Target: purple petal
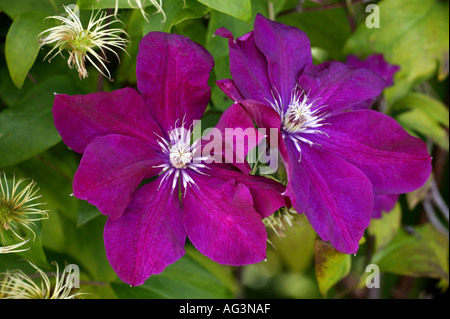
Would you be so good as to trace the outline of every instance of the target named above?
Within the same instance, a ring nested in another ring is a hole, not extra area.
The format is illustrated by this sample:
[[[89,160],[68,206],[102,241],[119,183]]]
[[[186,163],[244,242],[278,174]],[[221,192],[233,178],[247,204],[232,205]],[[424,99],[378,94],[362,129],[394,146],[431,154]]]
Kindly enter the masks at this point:
[[[291,205],[289,198],[281,194],[285,192],[285,187],[281,184],[271,179],[261,176],[249,175],[245,175],[233,169],[226,165],[216,164],[212,164],[209,171],[212,177],[220,179],[224,181],[231,179],[233,179],[238,183],[244,184],[249,189],[252,196],[255,210],[264,218],[269,216],[281,207],[290,207]]]
[[[150,32],[141,40],[137,60],[137,84],[140,91],[153,116],[165,132],[169,131],[174,127],[176,120],[180,124],[184,118],[187,128],[191,125],[193,120],[200,119],[206,108],[210,98],[211,92],[208,82],[210,72],[215,64],[212,57],[203,47],[180,35],[157,32]]]
[[[357,69],[349,67],[340,62],[326,62],[318,66],[312,65],[308,65],[298,80],[298,84],[305,92],[310,100],[314,102],[315,107],[323,107],[322,112],[337,112],[349,109],[353,106],[380,95],[385,86],[384,80],[368,69]]]
[[[259,102],[255,100],[243,100],[238,103],[243,106],[257,126],[263,128],[281,128],[281,118],[279,114],[271,107],[264,103]]]
[[[255,129],[252,119],[242,106],[238,104],[233,104],[223,113],[216,127],[218,129],[222,132],[223,142],[223,150],[224,162],[228,163],[232,163],[243,172],[248,174],[251,170],[246,160],[246,157],[249,151],[257,146],[264,136]]]
[[[305,33],[299,29],[269,20],[260,14],[256,16],[254,27],[255,39],[255,43],[259,50],[261,50],[267,59],[268,63],[268,72],[272,88],[279,94],[284,105],[288,104],[290,100],[292,90],[296,87],[297,81],[301,72],[305,66],[312,63],[312,57],[309,39]],[[255,99],[255,96],[247,96],[244,94],[245,97]],[[241,86],[236,82],[237,86],[241,91]],[[234,75],[232,74],[235,81]]]
[[[204,255],[221,264],[240,265],[256,263],[265,260],[267,235],[265,228],[260,216],[253,207],[253,201],[250,191],[242,184],[236,184],[231,180],[225,182],[221,180],[196,174],[193,178],[198,187],[192,186],[187,192],[183,202],[184,223],[187,234],[194,246]]]
[[[370,181],[360,170],[340,158],[313,148],[305,147],[302,151],[302,164],[310,182],[309,203],[305,213],[313,228],[324,241],[329,241],[332,246],[343,253],[352,254],[357,252],[360,240],[371,219],[373,204],[373,195]]]
[[[387,86],[393,86],[393,80],[395,73],[400,70],[400,66],[391,64],[387,62],[382,54],[374,54],[367,57],[366,60],[361,60],[357,57],[353,55],[347,56],[346,60],[346,64],[352,67],[361,68],[366,68],[374,72],[385,80]]]
[[[96,138],[86,149],[74,178],[73,187],[75,197],[86,200],[97,207],[103,214],[108,215],[113,219],[117,219],[123,212],[130,202],[133,191],[137,188],[142,180],[158,173],[160,169],[158,170],[152,167],[158,164],[158,155],[151,149],[146,141],[136,138],[118,135],[109,135]]]
[[[83,153],[88,144],[92,142],[96,137],[111,134],[118,134],[139,137],[155,145],[154,141],[155,133],[161,134],[160,129],[153,119],[148,108],[144,103],[138,92],[130,88],[125,88],[110,92],[105,92],[93,93],[85,95],[74,95],[70,96],[63,94],[58,94],[55,96],[53,108],[54,123],[65,144],[78,153]]]
[[[289,197],[293,205],[298,213],[304,213],[308,205],[309,199],[310,185],[307,177],[307,173],[301,160],[300,154],[297,150],[294,144],[291,140],[286,140],[286,154],[282,156],[286,170],[288,180],[285,195]]]
[[[329,137],[322,135],[315,135],[314,140],[328,151],[340,156],[360,169],[370,179],[375,194],[398,194],[410,192],[420,187],[425,183],[431,172],[431,158],[428,153],[426,145],[423,141],[408,134],[395,120],[384,114],[371,110],[357,110],[336,115],[325,119],[328,124],[321,128]]]
[[[374,205],[372,214],[372,218],[377,219],[381,218],[383,213],[383,212],[388,213],[393,209],[395,205],[399,198],[399,195],[395,194],[391,195],[378,195],[374,196]]]
[[[270,129],[276,129],[278,136],[278,148],[280,153],[283,157],[287,157],[287,153],[285,145],[282,137],[281,130],[281,118],[279,114],[271,107],[257,101],[253,100],[243,100],[238,103],[243,106],[255,123],[258,128],[266,128],[266,135],[270,134]],[[270,139],[267,141],[269,146]]]
[[[393,86],[393,81],[394,75],[400,68],[399,66],[390,64],[384,60],[384,56],[381,54],[373,54],[368,57],[365,61],[361,60],[355,56],[351,55],[347,56],[346,63],[349,66],[356,68],[365,68],[371,70],[385,80],[385,87]],[[368,109],[372,107],[377,101],[378,97],[374,97],[357,105],[353,105],[352,109]]]
[[[267,61],[264,55],[256,46],[254,40],[254,32],[248,33],[234,40],[232,33],[224,28],[217,30],[215,34],[229,39],[229,45],[230,67],[231,74],[235,83],[243,97],[257,100],[264,103],[267,99],[272,100],[271,87],[267,70]]]
[[[216,81],[217,86],[231,99],[236,103],[244,99],[244,98],[239,91],[236,86],[233,80],[229,79],[226,79],[222,80]]]
[[[217,29],[214,34],[213,37],[218,35],[224,38],[233,38],[232,32],[228,30],[227,29],[222,27],[222,28]]]
[[[167,179],[160,187],[160,178],[144,185],[136,191],[130,204],[122,216],[117,220],[108,219],[104,231],[104,239],[107,258],[115,271],[123,281],[133,286],[140,285],[152,275],[160,273],[169,265],[173,263],[183,256],[185,252],[184,248],[186,236],[183,225],[181,207],[178,196],[178,192],[171,193]]]

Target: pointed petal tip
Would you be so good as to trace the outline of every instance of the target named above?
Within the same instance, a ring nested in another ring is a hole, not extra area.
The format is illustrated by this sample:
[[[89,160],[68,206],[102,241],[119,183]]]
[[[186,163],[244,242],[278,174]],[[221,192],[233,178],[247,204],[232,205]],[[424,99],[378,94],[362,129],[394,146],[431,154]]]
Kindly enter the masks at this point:
[[[174,196],[169,196],[170,183],[166,180],[161,191],[156,191],[161,180],[154,180],[141,187],[134,193],[132,201],[120,218],[116,221],[108,218],[104,231],[104,237],[106,256],[116,273],[122,281],[133,286],[140,286],[151,276],[162,273],[166,267],[180,259],[185,253],[184,249],[186,237],[182,221],[181,210],[178,194]]]
[[[234,39],[232,32],[226,29],[227,28],[220,27],[222,28],[217,29],[213,35],[213,37],[218,36],[225,38],[232,39]]]

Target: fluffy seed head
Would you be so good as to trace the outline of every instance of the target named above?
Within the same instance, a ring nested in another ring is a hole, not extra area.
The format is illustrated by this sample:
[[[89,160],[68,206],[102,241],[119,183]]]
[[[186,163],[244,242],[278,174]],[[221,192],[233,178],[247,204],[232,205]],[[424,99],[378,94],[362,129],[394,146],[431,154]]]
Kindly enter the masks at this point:
[[[84,28],[78,15],[78,10],[64,6],[64,8],[68,16],[51,16],[46,19],[53,19],[62,23],[58,26],[47,29],[38,35],[40,47],[49,44],[54,44],[54,46],[47,54],[44,58],[50,62],[59,53],[62,57],[64,49],[69,52],[69,57],[67,61],[69,68],[76,68],[79,74],[80,79],[88,77],[88,73],[86,69],[85,62],[87,60],[103,75],[111,81],[112,81],[111,75],[105,63],[109,62],[106,58],[106,52],[111,51],[120,62],[119,56],[115,50],[117,49],[125,51],[126,46],[129,41],[121,36],[129,37],[123,29],[117,28],[110,28],[110,24],[121,21],[114,18],[114,15],[109,15],[103,11],[92,12],[87,28]],[[100,54],[94,50],[100,50]]]
[[[30,239],[25,239],[21,233],[25,230],[29,230],[35,236],[33,228],[36,221],[48,218],[48,211],[38,208],[45,203],[35,202],[43,195],[36,195],[39,190],[36,186],[36,182],[32,181],[25,186],[21,186],[28,180],[23,178],[16,182],[15,176],[13,175],[11,188],[5,174],[0,171],[0,234],[2,247],[0,247],[0,253],[7,253],[23,251],[22,247]],[[16,240],[20,240],[20,243],[7,245],[6,237],[11,237]],[[13,234],[10,236],[9,233]]]
[[[284,237],[287,230],[293,227],[294,223],[296,222],[296,218],[298,214],[294,209],[290,208],[282,207],[271,215],[263,219],[263,222],[267,228],[269,228],[279,237]]]
[[[0,299],[73,299],[84,294],[80,292],[74,293],[71,279],[64,270],[60,275],[58,263],[52,263],[56,265],[55,284],[52,285],[50,277],[33,263],[28,261],[28,262],[37,272],[41,279],[40,286],[29,276],[20,270],[12,271],[8,271],[0,274]]]
[[[145,4],[146,0],[128,0],[128,3],[130,7],[140,10],[144,18],[147,22],[149,22],[148,18],[148,14],[145,11]],[[164,11],[162,7],[162,0],[149,0],[150,2],[157,10],[154,14],[156,14],[160,13],[164,16],[162,22],[166,22],[166,16]],[[115,8],[115,12],[114,15],[117,15],[118,11],[119,4],[119,0],[116,0]]]

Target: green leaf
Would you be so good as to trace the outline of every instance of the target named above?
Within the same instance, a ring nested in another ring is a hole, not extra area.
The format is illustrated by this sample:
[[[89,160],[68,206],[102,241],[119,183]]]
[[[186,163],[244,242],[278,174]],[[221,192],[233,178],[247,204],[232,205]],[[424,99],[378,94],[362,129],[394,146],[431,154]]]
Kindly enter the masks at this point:
[[[31,89],[18,103],[18,105],[5,110],[0,113],[0,148],[2,151],[0,154],[0,167],[13,165],[47,149],[62,140],[54,125],[52,111],[54,92],[72,94],[80,93],[80,91],[66,76],[59,76],[50,78]]]
[[[100,211],[94,206],[83,200],[80,200],[79,203],[77,210],[77,227],[79,227],[85,224],[95,218],[101,215]]]
[[[162,18],[151,18],[148,23],[144,24],[143,31],[143,35],[153,31],[157,31],[170,32],[173,26],[179,23],[188,19],[192,19],[199,18],[203,17],[210,9],[194,0],[186,0],[186,6],[184,6],[183,0],[176,0],[172,1],[164,1],[162,6],[164,11],[166,15],[166,19],[164,22]]]
[[[124,299],[201,299],[224,298],[232,298],[233,296],[227,286],[212,273],[189,255],[186,255],[175,263],[169,266],[160,274],[151,276],[142,286],[132,287],[124,283],[112,283],[111,285],[119,298]]]
[[[307,34],[311,42],[312,47],[323,49],[329,54],[332,59],[339,60],[343,58],[342,50],[348,38],[351,34],[351,30],[346,17],[346,11],[342,8],[337,9],[296,13],[285,15],[277,19],[278,22],[297,27]]]
[[[412,192],[406,194],[406,201],[410,210],[414,210],[415,207],[423,201],[430,192],[431,186],[435,179],[433,172],[432,172],[426,182],[421,187],[417,189]]]
[[[431,139],[442,148],[445,150],[449,150],[449,139],[448,135],[449,119],[449,112],[447,107],[441,102],[427,95],[419,93],[409,93],[392,105],[391,112],[396,113],[403,112],[396,116],[397,121],[407,130],[413,133],[417,133]]]
[[[315,266],[316,276],[321,294],[325,297],[327,296],[329,290],[342,279],[349,274],[351,267],[351,259],[350,255],[340,252],[335,249],[328,243],[317,238],[314,245],[315,261]]]
[[[38,34],[46,29],[49,25],[43,23],[46,16],[40,13],[26,12],[13,21],[6,37],[5,48],[5,53],[8,69],[12,80],[16,86],[16,87],[21,88],[28,73],[34,63],[39,51]]]
[[[267,0],[272,3],[274,8],[274,13],[275,15],[282,11],[287,4],[288,4],[288,0]]]
[[[403,0],[385,0],[378,3],[380,14],[380,28],[367,28],[364,21],[349,40],[346,47],[346,52],[363,56],[373,53],[383,53],[387,61],[401,66],[401,70],[395,75],[395,86],[386,89],[385,94],[387,101],[391,103],[399,99],[418,83],[433,76],[437,70],[438,79],[442,80],[448,75],[449,57],[449,2],[436,0],[410,0],[406,6]]]
[[[41,236],[42,230],[42,223],[40,220],[34,222],[34,225],[29,225],[30,229],[28,229],[18,224],[16,224],[15,232],[19,234],[23,238],[29,242],[26,243],[17,249],[26,249],[25,251],[14,253],[17,259],[23,258],[32,261],[37,265],[41,267],[47,267],[48,263],[43,249]],[[19,239],[9,230],[3,230],[3,228],[0,232],[1,239],[0,242],[0,246],[8,246],[21,243],[24,241]],[[46,209],[45,205],[41,205],[40,208],[44,210]],[[0,259],[3,258],[4,254],[1,254],[2,257]]]
[[[382,218],[378,219],[372,219],[369,226],[368,230],[371,234],[375,236],[375,251],[379,251],[385,247],[393,238],[397,232],[400,227],[401,223],[401,207],[398,202],[393,209],[389,212],[383,212]]]
[[[426,113],[419,109],[413,109],[413,110],[405,112],[397,116],[396,119],[404,128],[412,134],[415,132],[427,137],[431,139],[438,145],[445,150],[449,150],[449,139],[448,132]]]
[[[0,10],[4,11],[13,21],[18,17],[24,13],[28,12],[32,12],[36,13],[39,12],[49,15],[55,14],[63,11],[62,6],[64,4],[69,5],[67,4],[73,3],[73,0],[22,0],[18,1],[4,0],[0,0]]]
[[[19,256],[15,254],[2,254],[0,260],[0,272],[2,273],[8,270],[13,271],[21,269],[24,273],[29,274],[35,273],[36,271],[24,258]],[[47,265],[36,265],[39,267],[50,267],[50,266],[47,262]]]
[[[102,1],[94,0],[78,0],[77,3],[78,7],[82,10],[87,9],[87,10],[92,9],[105,9],[116,8],[116,3],[118,8],[133,8],[131,1],[125,0],[118,0],[118,4],[116,0],[100,0]],[[142,1],[144,7],[151,5],[151,2],[146,1]]]
[[[122,59],[117,71],[116,76],[119,83],[137,83],[136,72],[136,63],[140,40],[142,39],[142,31],[143,27],[146,22],[140,11],[136,10],[131,11],[133,12],[127,12],[123,14],[124,18],[124,21],[126,21],[126,31],[129,36],[130,42],[127,48],[127,50],[129,57]]]
[[[185,246],[186,254],[209,272],[215,277],[222,283],[223,283],[232,294],[235,295],[240,287],[238,283],[234,272],[232,266],[222,265],[213,261],[207,257],[202,254],[190,244]]]
[[[64,215],[67,219],[71,220],[75,223],[78,200],[74,197],[69,195],[73,192],[72,187],[72,177],[78,165],[78,160],[74,152],[70,151],[61,143],[60,144],[43,153],[37,155],[12,167],[6,167],[3,171],[15,173],[19,177],[24,177],[33,179],[39,188],[39,192],[42,196],[41,201],[47,204],[42,207],[49,211],[49,218],[42,221],[42,228],[43,242],[44,246],[50,242],[51,248],[58,248],[60,243],[64,242],[65,235],[59,223],[60,214]],[[57,225],[54,229],[47,227]],[[47,240],[50,235],[51,241]]]
[[[212,85],[212,94],[211,98],[212,104],[216,110],[224,111],[234,103],[217,85]],[[228,56],[215,60],[215,64],[214,71],[216,78],[221,79],[231,79],[231,74],[229,68],[229,60]]]
[[[386,247],[375,254],[372,259],[372,263],[377,264],[382,272],[387,272],[407,276],[417,277],[442,278],[448,283],[449,277],[449,266],[448,262],[449,244],[448,236],[439,233],[434,227],[429,224],[424,224],[419,226],[409,227],[408,231],[401,229]]]
[[[196,0],[201,3],[213,9],[231,16],[245,22],[250,22],[252,17],[252,6],[250,0]]]
[[[2,64],[0,67],[0,96],[2,101],[6,106],[10,107],[14,105],[23,97],[24,93],[30,89],[34,84],[30,81],[25,81],[21,89],[18,89],[14,84],[11,79],[6,63]]]
[[[419,93],[410,93],[404,97],[400,100],[395,103],[392,107],[392,111],[394,112],[417,109],[427,114],[427,116],[434,120],[436,122],[448,128],[449,126],[449,111],[447,107],[442,102],[435,99],[427,95]]]
[[[216,30],[223,27],[231,31],[235,38],[239,37],[253,30],[254,20],[258,12],[259,13],[267,17],[268,11],[267,0],[252,0],[253,16],[250,24],[236,19],[231,16],[217,11],[211,11],[208,24],[207,37],[205,47],[213,56],[215,60],[225,57],[228,59],[228,40],[217,36],[213,36]],[[279,12],[282,8],[278,5],[275,5],[275,14]]]
[[[44,225],[43,240],[45,248],[48,242],[56,238],[50,235],[57,235],[54,228],[59,228],[63,233],[62,238],[58,238],[57,246],[52,244],[52,249],[57,248],[56,252],[63,253],[71,257],[80,268],[83,271],[89,276],[90,280],[105,282],[111,282],[117,279],[117,276],[110,265],[105,252],[103,237],[103,232],[106,221],[106,216],[100,216],[101,218],[96,218],[89,222],[77,228],[76,222],[66,217],[62,213],[48,221],[53,224]]]
[[[48,267],[49,265],[45,254],[43,249],[41,233],[42,233],[42,221],[37,221],[39,222],[35,222],[35,226],[31,226],[35,235],[29,231],[28,230],[23,238],[29,239],[29,242],[20,248],[29,248],[28,250],[21,252],[15,254],[18,258],[30,260],[40,267]],[[7,233],[2,235],[8,235]],[[7,241],[8,243],[11,241]]]
[[[193,41],[203,46],[205,46],[207,28],[205,24],[201,23],[198,19],[189,19],[191,20],[186,20],[176,25],[173,29],[173,33],[181,34],[189,38]]]
[[[319,292],[317,284],[312,276],[302,273],[293,272],[289,273],[284,272],[280,272],[276,275],[275,275],[271,281],[272,285],[271,284],[270,290],[271,296],[278,296],[274,298],[291,299],[317,299],[321,298],[320,292]]]
[[[314,255],[314,246],[316,234],[315,232],[304,215],[297,215],[293,223],[292,227],[288,228],[281,237],[272,234],[269,238],[275,248],[274,249],[275,254],[277,254],[285,266],[291,271],[297,273],[305,272],[311,265]]]

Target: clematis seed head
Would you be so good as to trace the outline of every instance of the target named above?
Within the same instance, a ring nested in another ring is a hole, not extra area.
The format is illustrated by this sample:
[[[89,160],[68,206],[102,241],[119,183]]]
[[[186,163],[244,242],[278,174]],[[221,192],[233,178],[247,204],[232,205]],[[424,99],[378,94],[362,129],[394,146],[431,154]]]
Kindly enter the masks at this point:
[[[140,10],[145,20],[148,22],[148,15],[145,11],[144,9],[146,0],[128,0],[128,4],[132,7],[136,8]],[[164,11],[162,8],[162,0],[150,0],[151,4],[158,10],[153,14],[157,14],[160,13],[164,16],[162,22],[166,22],[166,16]],[[118,0],[116,0],[116,7],[117,9]]]
[[[295,220],[298,215],[297,212],[292,208],[282,207],[275,212],[271,215],[263,219],[263,222],[267,228],[269,228],[279,237],[285,237],[287,230],[293,227],[295,223],[299,222]]]
[[[75,67],[79,74],[80,79],[86,78],[88,74],[85,63],[87,59],[99,72],[111,81],[112,81],[111,75],[105,63],[109,62],[106,58],[106,52],[109,51],[113,53],[120,62],[116,49],[125,51],[128,41],[128,34],[123,29],[117,28],[108,28],[112,24],[120,21],[103,11],[92,12],[87,28],[84,28],[78,15],[77,6],[73,9],[65,5],[64,8],[68,17],[58,16],[50,16],[45,19],[53,19],[61,22],[60,25],[50,28],[42,32],[38,35],[40,47],[50,44],[54,44],[54,47],[47,54],[44,58],[50,62],[59,53],[62,57],[64,49],[69,52],[68,65],[71,69]],[[100,53],[95,51],[100,49]]]
[[[38,208],[45,203],[35,202],[43,195],[36,195],[39,190],[34,180],[24,187],[20,186],[28,180],[23,178],[16,182],[14,174],[11,188],[10,187],[5,173],[0,172],[0,235],[2,247],[0,247],[0,253],[12,253],[27,250],[22,247],[30,240],[25,239],[21,233],[24,230],[29,230],[35,236],[33,228],[36,221],[48,218],[48,211]],[[7,232],[12,234],[14,238],[20,241],[19,243],[8,245],[5,237]]]
[[[50,277],[33,263],[29,261],[28,262],[37,272],[41,278],[40,286],[30,277],[20,270],[8,271],[0,274],[0,299],[74,299],[84,294],[81,292],[73,292],[72,281],[70,276],[66,276],[66,272],[64,271],[60,273],[58,264],[54,262],[52,264],[56,265],[55,283],[52,285]]]

